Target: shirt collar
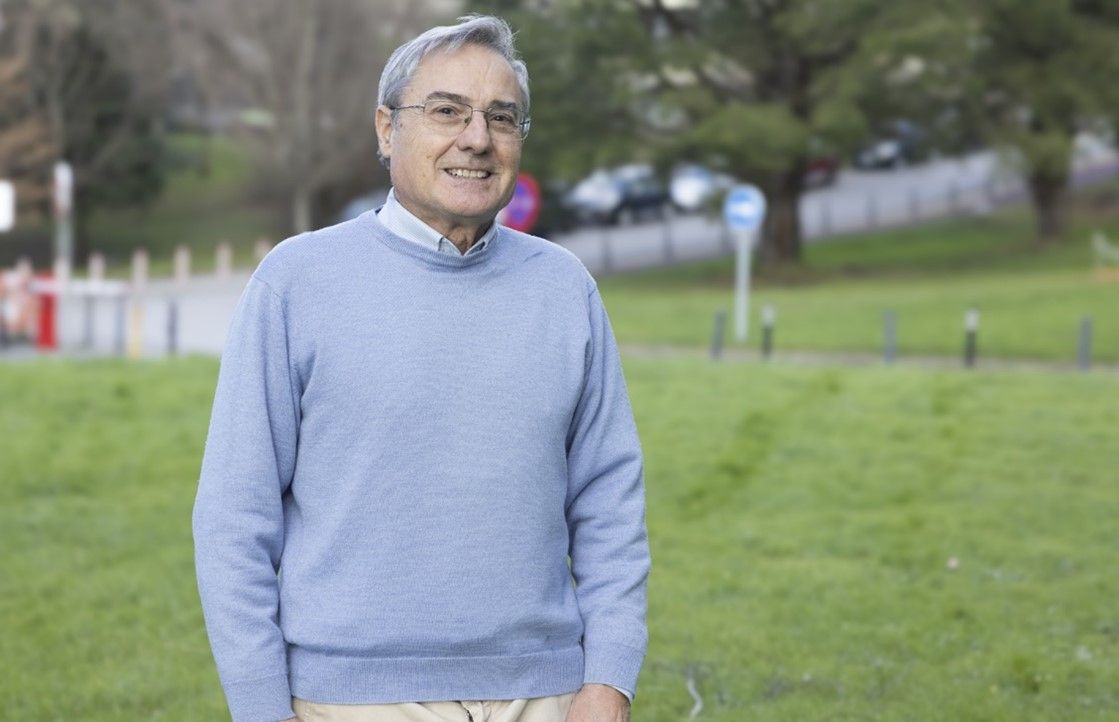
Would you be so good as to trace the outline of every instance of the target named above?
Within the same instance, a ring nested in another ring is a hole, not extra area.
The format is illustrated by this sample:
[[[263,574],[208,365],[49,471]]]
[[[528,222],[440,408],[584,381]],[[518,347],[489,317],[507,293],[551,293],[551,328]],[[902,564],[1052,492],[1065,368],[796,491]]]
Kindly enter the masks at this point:
[[[497,224],[495,220],[486,232],[463,254],[451,241],[410,212],[396,199],[394,190],[390,189],[384,204],[377,214],[378,218],[389,231],[403,238],[440,252],[458,255],[467,255],[481,252],[490,242],[496,233]]]

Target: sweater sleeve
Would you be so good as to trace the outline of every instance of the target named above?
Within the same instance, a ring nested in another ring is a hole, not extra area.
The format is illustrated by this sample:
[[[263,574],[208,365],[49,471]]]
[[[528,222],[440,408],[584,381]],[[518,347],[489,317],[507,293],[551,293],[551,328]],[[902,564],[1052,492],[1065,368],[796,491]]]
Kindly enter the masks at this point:
[[[569,550],[578,603],[584,624],[584,683],[604,683],[626,690],[634,690],[647,647],[646,593],[650,559],[645,521],[643,458],[613,333],[598,290],[593,288],[588,298],[591,331],[586,352],[584,385],[566,438],[569,476],[566,512],[570,541]]]
[[[231,322],[220,369],[192,519],[198,587],[211,646],[233,722],[276,722],[294,717],[289,688],[285,641],[278,623],[278,574],[284,543],[282,496],[289,485],[294,471],[299,420],[299,406],[289,362],[287,329],[281,300],[268,284],[254,275],[245,288]]]

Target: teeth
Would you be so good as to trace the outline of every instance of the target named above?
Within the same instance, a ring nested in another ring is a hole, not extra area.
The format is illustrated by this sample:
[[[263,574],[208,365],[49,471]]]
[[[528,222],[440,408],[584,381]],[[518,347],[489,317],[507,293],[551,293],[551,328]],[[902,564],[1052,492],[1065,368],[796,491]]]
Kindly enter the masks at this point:
[[[463,178],[482,179],[487,177],[491,174],[487,171],[463,169],[455,168],[457,169],[448,169],[447,172],[453,176]]]

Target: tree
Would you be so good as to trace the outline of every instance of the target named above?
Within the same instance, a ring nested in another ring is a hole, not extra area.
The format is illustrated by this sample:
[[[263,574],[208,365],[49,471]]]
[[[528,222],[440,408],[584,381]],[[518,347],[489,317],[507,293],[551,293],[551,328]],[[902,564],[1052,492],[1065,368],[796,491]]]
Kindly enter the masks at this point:
[[[650,85],[667,110],[661,116],[674,120],[664,129],[678,133],[676,151],[721,167],[735,176],[756,182],[768,196],[770,208],[763,240],[763,256],[774,263],[800,262],[802,248],[799,208],[808,164],[814,155],[845,156],[875,127],[898,112],[903,99],[925,86],[909,83],[900,63],[906,54],[922,48],[930,54],[913,58],[922,65],[937,66],[941,48],[935,40],[944,23],[943,17],[929,11],[924,3],[901,0],[714,0],[695,2],[640,1],[640,14],[654,45],[643,70],[653,79]],[[890,88],[898,99],[867,93],[870,87]]]
[[[304,0],[257,3],[240,0],[195,0],[170,4],[176,13],[175,23],[186,36],[179,46],[188,56],[189,69],[212,108],[238,108],[246,112],[235,132],[251,147],[263,177],[289,200],[292,227],[297,233],[312,228],[316,198],[377,162],[372,120],[380,71],[391,50],[406,38],[429,25],[435,11],[423,2],[359,0],[338,0],[327,3]]]
[[[28,64],[30,56],[30,25],[14,26],[9,22],[5,32],[0,32],[0,178],[14,181],[19,214],[41,212],[51,197],[51,168],[58,156],[57,149],[52,141],[45,115],[35,102],[28,76]]]
[[[1044,243],[1063,236],[1067,226],[1067,192],[1074,141],[1078,132],[1091,129],[1113,131],[1119,118],[1119,53],[1119,4],[1105,0],[984,0],[970,5],[972,49],[971,65],[978,91],[973,96],[978,106],[979,129],[991,141],[1018,150],[1035,211],[1037,238]]]
[[[24,169],[19,180],[34,189],[31,196],[45,203],[51,182],[49,168],[57,159],[69,162],[73,169],[78,232],[75,237],[75,256],[80,262],[88,253],[87,238],[80,230],[82,220],[100,205],[143,205],[159,195],[163,177],[163,150],[159,104],[137,94],[133,78],[113,51],[108,32],[116,20],[136,6],[119,0],[90,0],[80,3],[63,0],[10,0],[4,5],[6,68],[13,81],[3,91],[20,97],[0,130],[24,154],[31,153],[39,162]],[[48,148],[53,157],[45,164],[41,158]],[[22,106],[22,125],[16,118]],[[29,128],[38,127],[34,138]]]
[[[573,182],[595,167],[631,161],[644,154],[652,158],[651,146],[642,147],[643,126],[636,120],[633,104],[639,99],[631,81],[633,62],[629,52],[647,42],[629,3],[576,0],[558,0],[528,3],[517,0],[494,0],[470,3],[470,10],[506,18],[517,34],[517,46],[530,72],[532,128],[521,163],[524,169],[540,179]]]

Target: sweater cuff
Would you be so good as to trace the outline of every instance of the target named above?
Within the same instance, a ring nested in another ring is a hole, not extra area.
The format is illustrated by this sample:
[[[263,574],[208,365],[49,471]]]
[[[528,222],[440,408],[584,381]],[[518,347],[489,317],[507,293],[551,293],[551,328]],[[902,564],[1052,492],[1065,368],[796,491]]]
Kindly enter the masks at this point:
[[[278,722],[296,717],[291,705],[292,699],[287,675],[283,674],[265,678],[228,684],[223,686],[233,722]]]
[[[589,643],[584,640],[584,683],[597,683],[610,685],[625,693],[625,690],[636,690],[638,677],[645,655],[645,651],[617,644],[601,644]]]

